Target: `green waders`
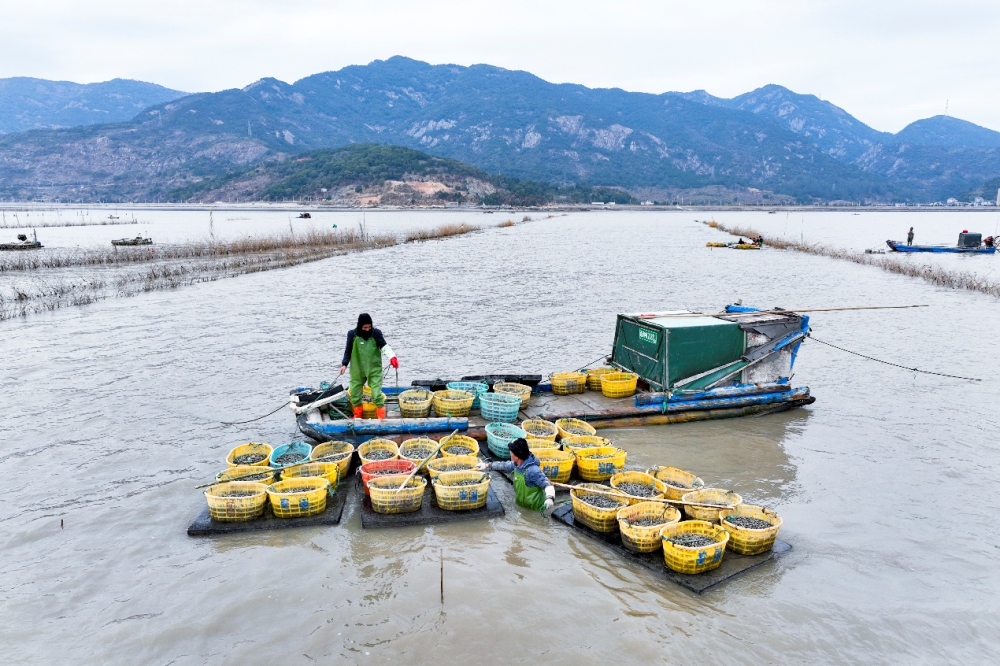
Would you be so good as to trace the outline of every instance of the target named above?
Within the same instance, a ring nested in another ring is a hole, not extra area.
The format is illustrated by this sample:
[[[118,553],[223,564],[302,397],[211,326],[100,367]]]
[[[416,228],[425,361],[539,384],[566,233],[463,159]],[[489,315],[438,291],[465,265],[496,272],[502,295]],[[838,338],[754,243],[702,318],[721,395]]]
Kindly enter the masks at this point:
[[[543,509],[546,501],[544,488],[538,487],[528,487],[525,482],[524,475],[515,469],[514,474],[514,478],[515,500],[518,505],[531,510],[540,511]]]
[[[377,346],[374,336],[366,340],[357,334],[353,341],[350,366],[349,396],[352,407],[362,406],[363,400],[363,387],[366,381],[372,392],[372,402],[378,408],[384,407],[384,396],[381,389],[382,383],[382,355]]]

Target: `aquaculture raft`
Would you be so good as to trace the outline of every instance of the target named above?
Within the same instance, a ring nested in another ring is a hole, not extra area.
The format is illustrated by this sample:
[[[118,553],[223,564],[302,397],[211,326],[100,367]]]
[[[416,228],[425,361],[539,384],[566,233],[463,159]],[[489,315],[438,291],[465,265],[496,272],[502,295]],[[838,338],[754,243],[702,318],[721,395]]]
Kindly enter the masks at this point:
[[[625,559],[640,565],[668,580],[694,592],[700,594],[713,587],[763,564],[791,550],[791,546],[784,541],[776,540],[772,550],[755,556],[745,556],[729,551],[725,553],[721,564],[718,568],[699,574],[681,574],[672,571],[665,566],[663,554],[659,549],[651,553],[641,554],[630,551],[622,545],[620,533],[616,530],[606,533],[599,533],[575,522],[573,512],[572,504],[563,504],[552,513],[552,518],[590,537]]]
[[[294,518],[275,518],[269,503],[265,506],[263,515],[259,518],[241,522],[218,522],[210,519],[208,507],[203,507],[201,512],[187,529],[188,536],[213,536],[243,532],[249,532],[300,527],[327,526],[339,524],[349,495],[353,492],[353,483],[342,482],[334,496],[328,498],[326,509],[321,513],[314,516]]]
[[[382,514],[374,512],[370,498],[365,495],[360,487],[360,480],[353,485],[358,485],[357,492],[362,497],[361,508],[361,522],[364,529],[424,525],[492,518],[505,515],[505,510],[491,486],[489,490],[486,504],[483,508],[461,511],[444,510],[438,507],[433,489],[429,482],[426,486],[420,510],[414,512],[397,514]]]

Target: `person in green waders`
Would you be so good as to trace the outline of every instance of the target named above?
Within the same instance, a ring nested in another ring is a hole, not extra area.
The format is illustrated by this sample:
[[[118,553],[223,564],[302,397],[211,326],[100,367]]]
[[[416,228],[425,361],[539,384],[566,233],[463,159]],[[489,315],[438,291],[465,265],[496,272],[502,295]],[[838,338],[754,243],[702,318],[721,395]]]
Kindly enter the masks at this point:
[[[376,418],[385,419],[384,396],[381,389],[383,372],[382,360],[383,356],[389,359],[390,366],[398,370],[399,366],[398,360],[379,329],[373,327],[372,320],[369,314],[363,313],[359,315],[356,328],[348,332],[347,343],[339,375],[343,375],[350,365],[349,397],[353,410],[353,416],[356,420],[363,417],[363,387],[367,381],[372,393],[372,401],[376,407]]]
[[[483,471],[490,470],[505,473],[513,471],[516,503],[525,508],[537,511],[550,509],[554,504],[556,490],[541,469],[539,459],[530,451],[525,438],[517,438],[509,444],[510,461],[505,461],[488,463],[484,462],[477,465],[477,469]]]

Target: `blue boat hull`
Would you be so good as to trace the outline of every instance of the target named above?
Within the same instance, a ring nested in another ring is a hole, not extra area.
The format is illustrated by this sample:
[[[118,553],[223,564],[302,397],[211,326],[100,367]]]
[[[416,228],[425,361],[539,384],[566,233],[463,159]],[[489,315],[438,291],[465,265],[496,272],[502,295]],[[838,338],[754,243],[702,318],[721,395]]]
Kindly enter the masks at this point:
[[[970,247],[948,246],[915,246],[896,241],[888,240],[886,242],[891,250],[898,252],[919,252],[942,253],[983,254],[992,254],[996,252],[996,247]]]

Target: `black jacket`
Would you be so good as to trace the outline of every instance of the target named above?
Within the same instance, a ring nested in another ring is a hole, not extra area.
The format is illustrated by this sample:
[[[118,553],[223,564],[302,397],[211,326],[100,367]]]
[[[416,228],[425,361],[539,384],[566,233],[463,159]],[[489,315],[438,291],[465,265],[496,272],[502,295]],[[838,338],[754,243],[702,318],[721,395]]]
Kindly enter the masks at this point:
[[[351,357],[353,348],[353,344],[356,334],[356,330],[352,329],[348,332],[347,339],[347,343],[341,366],[346,366],[349,364]],[[372,331],[374,339],[379,350],[386,346],[386,342],[380,329],[373,327]]]

